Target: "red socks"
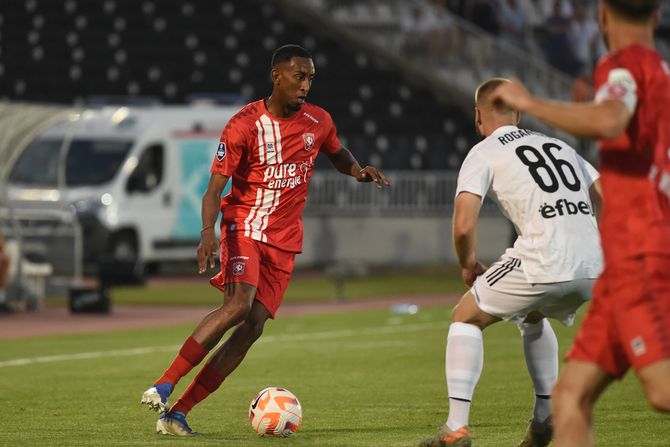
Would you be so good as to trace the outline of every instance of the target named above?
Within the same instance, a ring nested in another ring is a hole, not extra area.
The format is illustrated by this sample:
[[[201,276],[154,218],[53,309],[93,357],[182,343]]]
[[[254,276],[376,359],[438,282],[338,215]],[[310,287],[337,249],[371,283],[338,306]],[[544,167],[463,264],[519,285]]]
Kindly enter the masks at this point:
[[[209,352],[191,336],[184,342],[179,352],[168,369],[164,373],[155,383],[158,384],[168,382],[174,386],[182,377],[186,375],[206,357]]]
[[[196,404],[204,399],[212,393],[217,390],[226,377],[208,363],[202,369],[188,388],[184,392],[177,402],[170,408],[170,412],[180,412],[187,414]]]
[[[198,374],[193,381],[170,411],[177,411],[186,414],[191,410],[193,406],[204,399],[221,385],[225,378],[222,374],[209,364],[206,364]],[[154,383],[158,384],[168,382],[174,386],[182,377],[186,375],[205,358],[209,352],[192,337],[189,337],[184,343],[182,347],[170,366],[160,378]]]

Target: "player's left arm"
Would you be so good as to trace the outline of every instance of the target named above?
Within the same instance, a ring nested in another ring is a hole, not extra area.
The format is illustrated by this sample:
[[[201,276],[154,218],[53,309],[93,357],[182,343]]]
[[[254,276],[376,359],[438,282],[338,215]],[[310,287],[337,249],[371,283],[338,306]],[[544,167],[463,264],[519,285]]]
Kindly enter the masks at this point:
[[[600,211],[602,207],[602,193],[600,181],[600,175],[596,169],[591,164],[578,154],[576,154],[578,167],[581,171],[583,176],[589,187],[589,192],[593,213],[597,221],[600,222]]]
[[[362,168],[351,152],[343,146],[333,153],[326,152],[331,164],[340,172],[346,175],[350,175],[360,182],[374,182],[379,189],[384,186],[389,187],[390,183],[385,175],[375,167],[369,166]]]
[[[603,97],[593,102],[581,103],[560,102],[540,99],[530,94],[524,86],[516,81],[510,81],[502,84],[492,93],[494,100],[499,100],[522,113],[527,113],[552,126],[559,128],[580,138],[607,139],[613,139],[618,137],[626,130],[634,112],[626,102],[626,98],[610,97]]]
[[[470,287],[474,282],[477,277],[486,271],[485,266],[477,261],[476,254],[477,232],[477,222],[481,206],[482,197],[476,194],[466,191],[462,191],[456,196],[453,219],[453,242],[464,282]]]
[[[600,181],[599,179],[596,179],[591,185],[589,189],[589,194],[595,217],[597,222],[600,223],[600,217],[602,206],[602,191]]]

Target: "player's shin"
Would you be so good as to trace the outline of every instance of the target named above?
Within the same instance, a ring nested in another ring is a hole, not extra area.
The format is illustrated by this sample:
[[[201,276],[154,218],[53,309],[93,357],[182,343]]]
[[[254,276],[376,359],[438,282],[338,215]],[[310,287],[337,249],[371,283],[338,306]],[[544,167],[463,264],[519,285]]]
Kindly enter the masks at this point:
[[[447,425],[452,430],[456,430],[461,427],[468,425],[470,406],[475,387],[481,374],[483,366],[483,342],[482,331],[476,326],[469,324],[456,322],[451,324],[448,336],[446,352],[446,374],[449,397],[449,413]]]
[[[522,335],[525,358],[529,374],[533,383],[536,397],[533,414],[533,420],[539,423],[545,422],[552,415],[551,404],[551,397],[552,389],[556,382],[558,374],[558,345],[555,332],[546,318],[535,324],[523,323],[520,327]]]
[[[212,365],[208,363],[202,369],[195,378],[191,384],[184,392],[174,406],[170,408],[170,412],[180,412],[186,415],[197,403],[203,400],[219,388],[226,377],[215,369]]]
[[[174,386],[182,377],[186,375],[206,357],[208,351],[192,337],[189,337],[184,343],[179,352],[169,367],[159,379],[154,383],[159,384],[169,382]]]

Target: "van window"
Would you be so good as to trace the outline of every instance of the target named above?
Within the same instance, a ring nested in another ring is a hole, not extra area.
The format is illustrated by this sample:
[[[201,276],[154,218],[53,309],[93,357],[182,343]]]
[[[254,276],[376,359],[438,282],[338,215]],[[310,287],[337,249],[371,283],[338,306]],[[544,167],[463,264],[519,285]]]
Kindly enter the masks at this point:
[[[103,184],[110,181],[118,171],[131,146],[132,142],[82,139],[74,139],[67,151],[67,156],[65,162],[65,186],[89,186]],[[23,152],[14,166],[9,178],[12,183],[27,185],[55,187],[58,185],[58,178],[62,139],[52,138],[48,139],[38,139],[32,142]]]
[[[148,146],[142,154],[135,169],[129,178],[126,187],[127,192],[149,192],[159,186],[162,180],[163,175],[164,155],[164,150],[163,146],[159,144]]]
[[[57,187],[58,167],[62,141],[56,140],[35,140],[23,151],[14,166],[10,174],[9,179],[10,183],[49,187]]]
[[[66,163],[66,185],[71,186],[98,185],[111,181],[120,168],[131,146],[130,142],[83,140],[74,140],[68,152]]]

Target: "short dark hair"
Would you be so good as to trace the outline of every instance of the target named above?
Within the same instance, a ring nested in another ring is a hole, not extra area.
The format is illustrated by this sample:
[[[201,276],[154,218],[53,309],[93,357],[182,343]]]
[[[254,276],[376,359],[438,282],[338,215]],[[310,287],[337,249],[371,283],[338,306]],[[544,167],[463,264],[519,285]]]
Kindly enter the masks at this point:
[[[271,68],[273,68],[279,64],[285,62],[289,62],[294,57],[299,57],[303,58],[312,59],[311,54],[307,50],[300,46],[295,44],[288,44],[280,47],[276,49],[273,53],[271,63]]]
[[[604,4],[611,8],[613,12],[633,22],[647,22],[659,8],[662,0],[602,0]]]
[[[475,92],[475,102],[477,106],[488,100],[489,94],[493,92],[497,87],[506,82],[508,82],[508,79],[499,77],[488,80],[479,85]]]

